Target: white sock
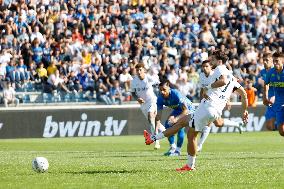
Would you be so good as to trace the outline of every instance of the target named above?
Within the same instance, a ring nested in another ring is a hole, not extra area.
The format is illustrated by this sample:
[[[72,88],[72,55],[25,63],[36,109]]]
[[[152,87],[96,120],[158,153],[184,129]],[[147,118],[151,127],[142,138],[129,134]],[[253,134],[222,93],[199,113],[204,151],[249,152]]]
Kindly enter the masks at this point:
[[[155,118],[150,118],[150,124],[149,125],[151,132],[152,135],[156,134],[155,131]]]
[[[156,139],[155,144],[158,145],[160,144],[158,139],[157,141]]]
[[[180,149],[182,148],[178,147],[177,146],[176,151],[180,152],[182,150]]]
[[[162,133],[164,132],[162,132],[158,133],[156,136],[155,134],[156,140],[159,140],[165,138],[164,134]]]
[[[158,132],[162,132],[166,130],[166,129],[161,123],[158,128]]]
[[[174,143],[170,145],[172,146],[171,147],[176,149],[176,144]]]
[[[224,123],[223,126],[232,127],[239,127],[239,123],[234,121],[232,121],[228,119],[224,119]]]
[[[204,143],[209,134],[211,130],[211,127],[207,126],[206,125],[202,131],[198,144],[199,147],[201,147]]]
[[[187,156],[188,160],[188,166],[191,168],[195,168],[195,162],[196,156],[187,155],[189,156]]]

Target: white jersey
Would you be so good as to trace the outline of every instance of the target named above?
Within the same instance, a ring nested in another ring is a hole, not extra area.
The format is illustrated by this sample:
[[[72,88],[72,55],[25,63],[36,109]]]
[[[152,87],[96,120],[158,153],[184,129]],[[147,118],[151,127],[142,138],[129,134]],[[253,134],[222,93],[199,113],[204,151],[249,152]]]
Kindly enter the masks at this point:
[[[213,74],[209,77],[211,77],[211,84],[218,80],[219,79],[221,75],[226,75],[226,76],[228,80],[227,84],[221,87],[216,88],[212,88],[209,90],[208,90],[207,94],[211,100],[212,105],[215,105],[218,110],[221,111],[223,110],[226,105],[226,104],[232,93],[234,88],[240,88],[241,86],[237,81],[236,79],[227,68],[223,65],[216,67]]]
[[[201,88],[203,88],[207,86],[208,86],[208,85],[213,83],[212,80],[213,77],[210,76],[212,76],[214,72],[212,70],[208,77],[204,74],[204,72],[201,73],[199,79],[199,84]]]
[[[159,84],[160,83],[158,78],[154,79],[152,79],[156,77],[152,77],[147,74],[146,74],[144,79],[142,80],[137,76],[135,76],[131,82],[131,91],[137,93],[135,94],[139,97],[137,98],[142,98],[146,103],[150,102],[151,103],[156,103],[157,98],[154,92],[153,85]]]

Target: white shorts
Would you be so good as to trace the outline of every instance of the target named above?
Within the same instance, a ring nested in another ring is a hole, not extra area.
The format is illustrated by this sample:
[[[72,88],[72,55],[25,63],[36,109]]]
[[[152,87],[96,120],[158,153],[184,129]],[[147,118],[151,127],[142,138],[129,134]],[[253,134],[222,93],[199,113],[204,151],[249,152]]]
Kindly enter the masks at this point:
[[[148,113],[151,112],[157,113],[157,104],[154,102],[146,102],[142,104],[141,105],[140,107],[142,112],[147,119],[148,119]]]
[[[202,131],[204,127],[208,125],[209,123],[214,121],[222,115],[222,110],[221,112],[208,101],[203,99],[195,111],[193,115],[193,117],[190,123],[190,127],[194,127],[192,126],[192,122],[194,122],[194,125],[195,131],[199,131],[198,132]]]

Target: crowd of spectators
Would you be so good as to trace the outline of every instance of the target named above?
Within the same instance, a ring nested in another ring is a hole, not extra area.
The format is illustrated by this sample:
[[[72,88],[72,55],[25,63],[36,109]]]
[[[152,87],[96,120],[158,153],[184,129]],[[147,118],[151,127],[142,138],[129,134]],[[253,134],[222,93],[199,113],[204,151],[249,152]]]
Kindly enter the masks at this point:
[[[257,96],[261,96],[261,90],[263,83],[259,81],[259,71],[264,68],[262,57],[265,52],[284,51],[284,12],[283,1],[267,0],[127,0],[18,0],[0,0],[0,82],[9,81],[19,91],[28,83],[36,85],[38,90],[53,94],[57,91],[69,94],[83,93],[107,104],[119,103],[131,100],[130,85],[131,80],[135,73],[135,65],[139,62],[143,62],[151,75],[169,79],[173,87],[179,88],[185,95],[189,96],[194,100],[198,99],[198,85],[201,62],[207,59],[212,51],[219,49],[228,55],[228,65],[243,86],[248,84],[257,89]]]

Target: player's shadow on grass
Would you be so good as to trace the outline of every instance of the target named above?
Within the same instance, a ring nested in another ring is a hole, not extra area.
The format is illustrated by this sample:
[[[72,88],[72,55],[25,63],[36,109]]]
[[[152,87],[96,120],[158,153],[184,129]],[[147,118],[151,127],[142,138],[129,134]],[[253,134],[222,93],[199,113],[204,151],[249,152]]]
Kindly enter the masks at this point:
[[[131,174],[141,172],[140,170],[87,170],[85,171],[71,172],[67,172],[65,173],[76,174],[119,174],[117,173],[122,174]]]

